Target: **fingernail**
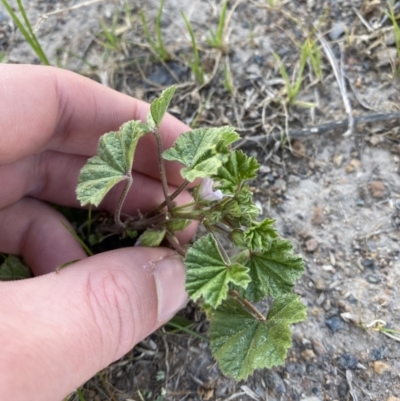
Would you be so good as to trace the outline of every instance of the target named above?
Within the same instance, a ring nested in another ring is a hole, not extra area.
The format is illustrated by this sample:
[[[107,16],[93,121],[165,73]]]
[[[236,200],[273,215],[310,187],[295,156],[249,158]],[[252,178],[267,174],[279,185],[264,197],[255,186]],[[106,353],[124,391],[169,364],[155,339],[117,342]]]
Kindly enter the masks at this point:
[[[183,261],[181,257],[177,255],[173,255],[165,258],[157,262],[155,266],[154,273],[158,299],[158,322],[164,322],[170,319],[180,309],[184,306],[187,300],[187,295],[185,291],[185,269]]]

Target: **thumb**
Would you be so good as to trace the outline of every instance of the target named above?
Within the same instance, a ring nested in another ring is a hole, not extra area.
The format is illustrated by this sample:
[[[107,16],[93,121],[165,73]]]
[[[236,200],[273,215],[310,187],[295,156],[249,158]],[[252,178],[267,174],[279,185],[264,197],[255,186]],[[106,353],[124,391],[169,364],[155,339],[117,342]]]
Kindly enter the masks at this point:
[[[112,251],[83,260],[63,270],[59,274],[53,273],[23,281],[0,283],[0,339],[3,346],[0,355],[0,392],[3,399],[52,401],[60,399],[87,380],[97,372],[129,351],[133,346],[168,320],[184,305],[186,298],[184,287],[184,266],[181,258],[172,251],[164,248],[139,248]]]

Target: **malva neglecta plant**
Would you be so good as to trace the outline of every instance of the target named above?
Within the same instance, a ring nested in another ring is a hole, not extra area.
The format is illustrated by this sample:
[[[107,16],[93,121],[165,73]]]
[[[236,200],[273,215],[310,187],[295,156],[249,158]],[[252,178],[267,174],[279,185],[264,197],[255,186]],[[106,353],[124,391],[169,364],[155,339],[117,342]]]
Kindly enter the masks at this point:
[[[171,149],[163,150],[158,129],[176,88],[171,86],[152,102],[146,124],[139,121],[130,121],[122,125],[119,131],[107,133],[100,138],[97,155],[89,159],[80,172],[77,197],[81,204],[98,206],[110,189],[120,181],[126,181],[113,217],[122,236],[137,237],[137,245],[158,247],[162,242],[167,243],[184,257],[186,269],[186,290],[192,300],[197,301],[206,313],[210,323],[210,348],[222,372],[238,380],[247,378],[256,368],[269,368],[283,363],[291,343],[290,325],[305,319],[307,309],[292,291],[295,281],[303,273],[303,260],[293,253],[293,248],[290,242],[279,237],[272,219],[256,220],[260,212],[253,202],[252,194],[246,182],[256,177],[259,165],[254,157],[249,157],[239,150],[231,151],[228,146],[240,138],[232,127],[227,126],[216,128],[196,129],[180,135]],[[136,146],[140,138],[145,135],[154,135],[158,146],[160,175],[166,201],[149,214],[121,218],[121,208],[132,183],[131,172]],[[174,233],[183,230],[193,221],[198,221],[205,229],[207,233],[192,244],[181,246]],[[165,161],[176,161],[182,164],[181,174],[183,178],[182,185],[173,193],[169,195],[165,171]],[[201,182],[192,189],[193,202],[178,206],[174,201],[177,195],[197,179]],[[266,298],[273,299],[266,314],[261,313],[254,304]],[[227,249],[221,244],[222,235],[231,241],[232,245]]]

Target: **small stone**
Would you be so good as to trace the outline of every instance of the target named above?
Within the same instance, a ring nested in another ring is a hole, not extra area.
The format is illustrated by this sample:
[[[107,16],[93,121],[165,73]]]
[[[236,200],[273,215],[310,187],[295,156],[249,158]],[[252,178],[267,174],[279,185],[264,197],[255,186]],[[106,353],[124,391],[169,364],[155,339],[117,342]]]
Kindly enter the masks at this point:
[[[324,221],[324,217],[322,209],[320,206],[316,206],[313,211],[313,215],[311,219],[311,223],[314,225],[321,225]]]
[[[370,193],[373,198],[381,199],[384,197],[385,193],[385,188],[384,184],[380,181],[373,181],[369,183],[368,186]]]
[[[356,203],[358,207],[359,205],[360,207],[364,206],[365,204],[364,200],[360,199],[358,199]]]
[[[377,361],[383,359],[386,355],[388,351],[388,347],[385,345],[382,346],[378,348],[375,348],[370,351],[370,360],[373,361]]]
[[[348,370],[346,369],[352,370],[356,369],[358,364],[358,359],[354,356],[348,353],[343,353],[339,358],[339,364],[343,369]]]
[[[286,191],[286,183],[282,178],[281,180],[280,178],[276,180],[273,186],[274,189],[277,190],[278,193],[282,193]]]
[[[299,184],[300,182],[300,177],[299,177],[295,175],[292,174],[288,176],[288,182],[289,186],[293,187],[294,186]]]
[[[346,173],[351,173],[353,172],[360,167],[361,163],[360,160],[356,159],[352,159],[348,165],[345,168]]]
[[[371,269],[371,270],[376,271],[377,268],[374,260],[372,259],[363,259],[362,258],[361,263],[363,267]]]
[[[271,168],[269,166],[265,165],[261,165],[259,169],[259,172],[262,174],[267,174],[271,172]]]
[[[386,65],[392,65],[395,61],[397,57],[397,49],[394,47],[386,47],[381,50],[379,50],[376,54],[378,61],[376,66],[378,67]]]
[[[338,331],[343,329],[344,327],[344,323],[342,319],[340,317],[335,315],[330,317],[325,320],[325,324],[329,327],[332,332],[335,333]]]
[[[335,40],[339,39],[340,36],[344,34],[345,30],[345,29],[344,25],[340,22],[334,22],[329,33],[329,36],[331,40]]]
[[[324,280],[322,278],[318,278],[314,281],[314,285],[317,290],[322,291],[326,289],[326,285]]]
[[[297,139],[296,139],[292,141],[291,146],[292,153],[294,156],[299,158],[307,156],[306,155],[306,148],[304,144],[300,141]]]
[[[379,284],[381,281],[380,277],[376,275],[371,274],[366,276],[366,280],[370,283],[375,284]]]
[[[315,359],[316,356],[313,350],[309,349],[303,350],[300,354],[303,359],[309,362]]]
[[[268,370],[265,377],[268,388],[272,390],[276,395],[280,396],[286,392],[286,388],[284,383],[280,375],[276,372],[272,370]]]
[[[307,252],[314,252],[318,247],[318,243],[316,239],[312,238],[308,240],[307,239],[305,246],[306,244],[306,248]]]
[[[385,363],[381,361],[376,361],[374,362],[373,363],[373,368],[376,374],[377,373],[378,375],[382,375],[384,372],[389,371],[392,369],[390,365]]]
[[[313,349],[316,354],[320,356],[326,352],[326,350],[323,344],[318,340],[314,339],[312,342],[313,346]]]
[[[343,161],[343,155],[339,154],[340,155],[335,155],[333,158],[333,162],[334,166],[338,168],[339,167],[340,167]]]

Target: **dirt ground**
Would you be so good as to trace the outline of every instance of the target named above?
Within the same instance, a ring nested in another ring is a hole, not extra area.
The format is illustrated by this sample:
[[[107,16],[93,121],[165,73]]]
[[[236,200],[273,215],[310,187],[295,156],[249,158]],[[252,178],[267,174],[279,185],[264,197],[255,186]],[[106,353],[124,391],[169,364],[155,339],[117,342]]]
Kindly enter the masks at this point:
[[[152,335],[123,358],[84,385],[83,394],[86,400],[183,400],[272,400],[290,401],[357,400],[400,401],[400,335],[381,330],[400,330],[400,242],[400,101],[399,62],[393,25],[385,12],[388,8],[385,1],[304,0],[300,1],[230,1],[228,8],[229,25],[226,34],[227,54],[211,48],[205,40],[210,27],[216,27],[221,3],[211,0],[166,0],[162,20],[162,31],[166,47],[173,57],[172,61],[160,64],[152,54],[140,23],[139,10],[143,8],[152,33],[158,1],[94,2],[79,8],[41,16],[82,3],[78,1],[33,0],[25,5],[46,53],[53,64],[84,74],[129,95],[151,100],[165,85],[178,84],[178,91],[171,112],[191,126],[234,125],[243,137],[238,146],[258,159],[262,166],[260,176],[252,185],[263,214],[275,218],[281,234],[292,241],[305,260],[307,269],[294,290],[308,307],[307,321],[293,326],[293,342],[285,366],[256,372],[247,381],[237,383],[221,375],[210,353],[207,341],[181,331],[174,333],[167,327]],[[277,53],[292,78],[299,74],[300,47],[307,38],[315,39],[324,37],[345,78],[344,98],[322,41],[316,41],[321,55],[322,74],[319,78],[309,63],[305,68],[301,89],[293,102],[288,101],[287,90],[273,52]],[[11,63],[39,63],[37,59],[0,6],[0,49]],[[182,9],[192,22],[206,74],[204,86],[197,85],[188,64],[192,57],[190,40],[180,14]],[[193,321],[190,330],[207,337],[207,321],[194,305],[189,305],[182,314]],[[349,134],[346,120],[350,114],[347,98],[355,121],[354,131]],[[113,31],[114,40],[107,39],[101,24]],[[365,115],[372,116],[367,124],[362,120]],[[78,395],[72,394],[68,400],[78,400]]]

